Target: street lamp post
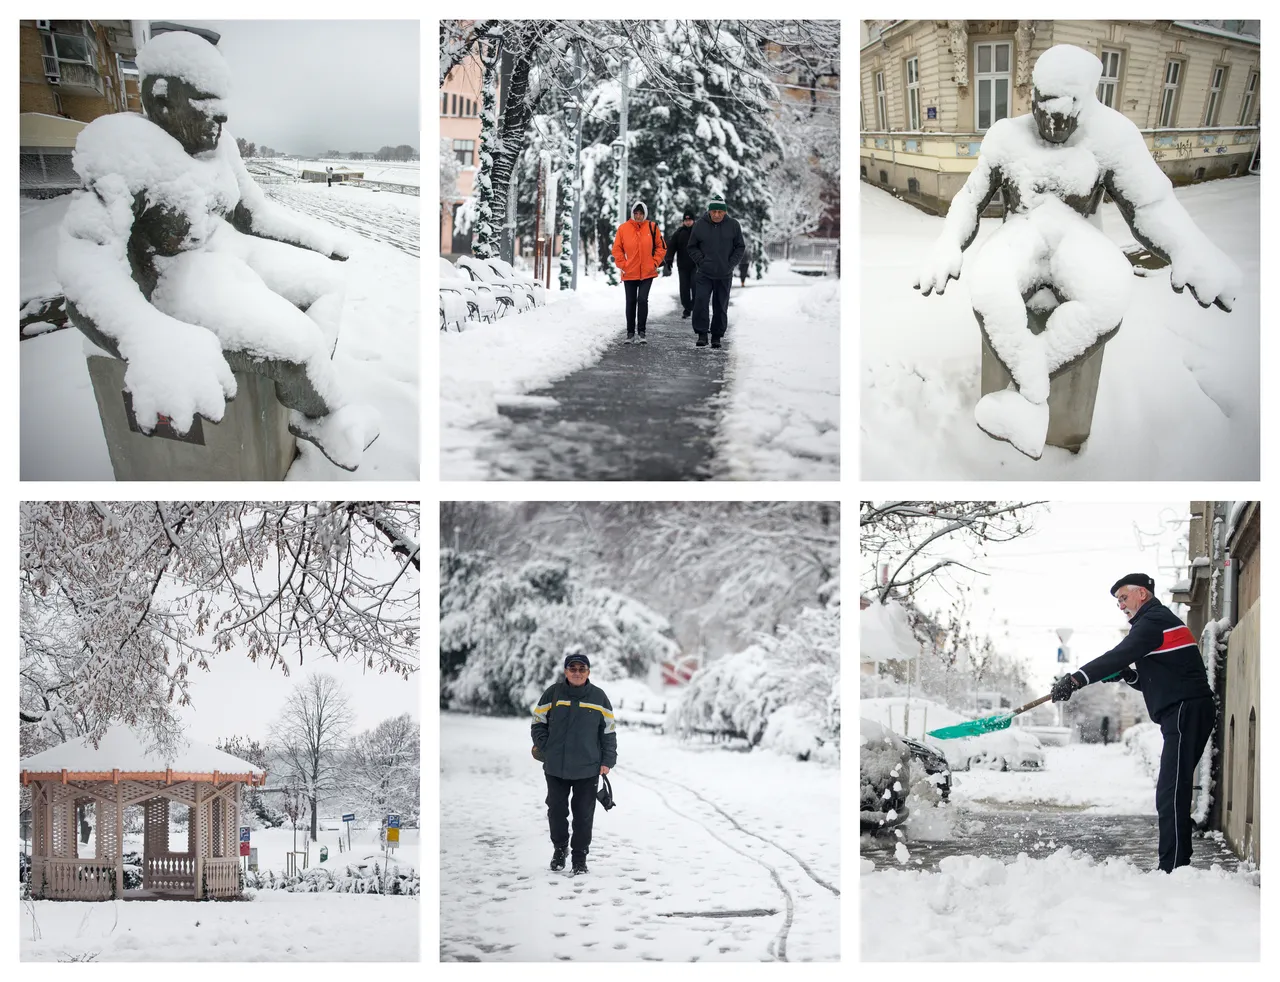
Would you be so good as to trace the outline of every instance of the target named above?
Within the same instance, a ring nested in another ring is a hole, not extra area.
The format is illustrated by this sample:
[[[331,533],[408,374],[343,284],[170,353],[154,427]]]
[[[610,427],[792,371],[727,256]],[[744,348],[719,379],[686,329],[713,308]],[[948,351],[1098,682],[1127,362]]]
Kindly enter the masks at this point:
[[[619,227],[630,216],[627,201],[627,166],[628,162],[627,147],[628,115],[628,85],[629,63],[624,59],[620,81],[620,122],[619,139],[615,143],[615,159],[618,163],[619,183],[618,221]]]

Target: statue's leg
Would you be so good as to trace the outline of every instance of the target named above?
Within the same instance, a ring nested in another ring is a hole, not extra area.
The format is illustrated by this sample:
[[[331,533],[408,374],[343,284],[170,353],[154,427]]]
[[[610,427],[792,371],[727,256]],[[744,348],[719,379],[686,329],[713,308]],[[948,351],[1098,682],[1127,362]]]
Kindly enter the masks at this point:
[[[1043,340],[1031,334],[1028,328],[1024,294],[1042,275],[1048,247],[1043,237],[1031,223],[1020,217],[1015,217],[999,228],[966,265],[964,272],[975,313],[979,316],[992,347],[1013,378],[1023,398],[1037,404],[1047,402],[1049,387],[1048,369]]]
[[[1050,314],[1043,335],[1049,372],[1082,354],[1101,337],[1118,326],[1130,302],[1133,283],[1132,266],[1119,249],[1096,228],[1082,222],[1061,239],[1050,260],[1051,279],[1058,292],[1068,299]]]

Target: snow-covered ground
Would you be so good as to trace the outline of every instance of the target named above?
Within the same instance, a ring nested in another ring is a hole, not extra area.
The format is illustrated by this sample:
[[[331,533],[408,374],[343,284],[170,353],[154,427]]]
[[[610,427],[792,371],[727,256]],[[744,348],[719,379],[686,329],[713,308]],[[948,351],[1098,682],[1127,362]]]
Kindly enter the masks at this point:
[[[327,893],[317,894],[262,890],[249,902],[118,901],[90,902],[23,901],[20,906],[20,956],[23,961],[153,961],[190,963],[200,961],[338,962],[394,962],[419,960],[419,897]]]
[[[1138,757],[1125,753],[1122,747],[1115,744],[1070,744],[1063,747],[1044,747],[1045,767],[1042,772],[977,770],[953,773],[952,804],[972,810],[1017,808],[1031,810],[1044,805],[1100,814],[1155,815],[1154,782]]]
[[[768,753],[736,753],[625,728],[618,732],[618,764],[610,776],[617,805],[612,811],[596,810],[589,874],[579,877],[548,871],[551,852],[544,801],[547,789],[540,764],[531,758],[528,720],[449,714],[441,718],[441,959],[445,960],[735,961],[839,959],[839,775],[837,770]]]
[[[419,475],[419,260],[398,247],[360,235],[347,234],[351,257],[341,268],[347,283],[340,338],[334,359],[355,401],[376,407],[381,417],[381,436],[365,453],[359,470],[350,473],[331,463],[310,443],[299,443],[301,455],[288,473],[291,480],[416,480]],[[21,477],[25,480],[113,480],[112,472],[85,361],[85,339],[76,329],[66,329],[20,342],[20,415]],[[71,199],[67,196],[47,201],[21,201],[21,301],[62,293],[54,273],[58,226]],[[366,192],[376,202],[365,215],[370,223],[384,223],[389,241],[405,235],[406,209],[420,200]],[[309,198],[315,205],[298,209],[322,218],[336,199],[323,197],[329,189],[322,185],[289,186],[297,205]],[[362,189],[339,189],[346,197]]]
[[[263,189],[268,198],[285,206],[364,237],[389,244],[412,256],[418,256],[420,249],[420,211],[421,199],[417,196],[381,191],[363,187],[306,182],[296,183],[268,184]]]
[[[839,405],[840,401],[840,281],[834,277],[817,279],[793,273],[785,262],[775,262],[763,280],[749,279],[746,288],[735,283],[732,295],[730,364],[727,402],[721,424],[722,452],[729,477],[745,480],[839,480],[840,449]]]
[[[1168,267],[1134,281],[1133,299],[1120,331],[1106,346],[1091,436],[1078,455],[1050,446],[1038,462],[979,431],[972,412],[979,396],[980,339],[964,273],[940,296],[924,297],[912,288],[921,262],[940,233],[943,219],[926,215],[872,185],[860,182],[862,279],[860,322],[861,474],[868,479],[920,478],[1069,480],[1258,479],[1260,443],[1260,180],[1246,177],[1179,188],[1175,194],[1201,230],[1242,268],[1245,284],[1232,313],[1200,308],[1188,293],[1172,293]],[[1101,208],[1104,233],[1119,247],[1128,246],[1134,239],[1113,203]],[[998,226],[999,219],[983,219],[976,241],[965,254],[966,263]]]
[[[314,160],[274,159],[268,158],[269,164],[300,174],[303,168],[323,170],[327,166],[364,172],[364,180],[412,185],[420,185],[421,161],[388,161],[337,159]]]

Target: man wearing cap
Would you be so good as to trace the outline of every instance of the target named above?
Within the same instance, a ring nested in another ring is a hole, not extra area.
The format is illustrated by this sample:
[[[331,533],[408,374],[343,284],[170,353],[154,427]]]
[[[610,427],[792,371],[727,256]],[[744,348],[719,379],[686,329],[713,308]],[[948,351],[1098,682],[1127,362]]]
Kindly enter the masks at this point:
[[[548,790],[546,800],[553,853],[550,868],[555,871],[564,869],[566,854],[572,848],[572,873],[576,875],[588,873],[586,858],[591,842],[593,821],[599,778],[613,768],[617,758],[615,724],[611,704],[604,691],[589,682],[590,662],[587,655],[572,649],[564,660],[564,677],[545,691],[534,708],[532,728],[533,756],[542,762]],[[570,837],[569,815],[572,794],[572,841]]]
[[[708,330],[711,336],[710,347],[721,348],[721,339],[727,328],[727,311],[734,270],[745,253],[745,243],[739,222],[727,216],[727,206],[722,197],[716,196],[709,202],[707,213],[696,221],[691,231],[687,252],[695,265],[692,323],[697,337],[696,346],[708,345]],[[708,321],[708,302],[711,306],[711,315]]]
[[[679,294],[683,310],[682,317],[687,318],[691,316],[694,301],[693,286],[694,264],[687,251],[692,228],[697,217],[691,208],[685,208],[681,225],[669,238],[667,251],[663,266],[663,276],[670,276],[673,261],[676,264],[679,278]]]
[[[1191,630],[1153,595],[1154,581],[1145,574],[1130,574],[1115,582],[1110,591],[1131,623],[1128,634],[1117,646],[1073,672],[1058,679],[1051,690],[1053,702],[1066,701],[1075,690],[1093,682],[1121,680],[1142,692],[1150,718],[1160,726],[1164,741],[1156,793],[1159,830],[1159,869],[1170,873],[1175,867],[1191,865],[1191,809],[1195,772],[1214,725],[1217,711],[1201,655]]]

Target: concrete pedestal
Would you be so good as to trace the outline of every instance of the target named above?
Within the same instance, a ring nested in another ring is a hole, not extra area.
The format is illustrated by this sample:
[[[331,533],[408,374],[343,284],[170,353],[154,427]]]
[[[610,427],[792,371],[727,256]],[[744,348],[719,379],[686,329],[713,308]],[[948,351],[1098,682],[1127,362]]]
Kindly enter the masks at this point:
[[[284,478],[296,454],[296,440],[288,429],[289,411],[277,401],[273,380],[253,373],[236,371],[237,397],[226,404],[223,420],[216,424],[198,416],[190,432],[180,437],[167,425],[158,426],[151,437],[139,432],[134,421],[129,394],[124,391],[125,362],[115,358],[95,355],[86,359],[116,480],[280,481]]]
[[[1101,337],[1081,355],[1051,373],[1048,404],[1050,413],[1046,444],[1076,453],[1089,437],[1102,365],[1105,344],[1114,336],[1120,324]],[[980,315],[975,311],[982,335],[981,396],[1005,389],[1012,381],[1011,374],[992,348]],[[1028,325],[1033,335],[1044,332],[1050,311],[1028,309]]]

